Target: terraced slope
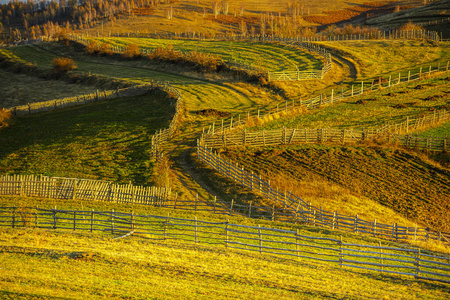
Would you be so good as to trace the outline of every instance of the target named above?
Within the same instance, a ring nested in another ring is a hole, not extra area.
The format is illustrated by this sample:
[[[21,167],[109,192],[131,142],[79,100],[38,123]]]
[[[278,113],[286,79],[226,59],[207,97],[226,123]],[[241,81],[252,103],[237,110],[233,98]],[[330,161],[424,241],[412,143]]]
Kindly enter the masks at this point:
[[[124,47],[129,44],[137,44],[141,49],[148,50],[153,50],[159,47],[166,48],[172,48],[181,51],[191,51],[204,52],[216,55],[220,57],[224,60],[236,60],[257,66],[266,68],[271,71],[294,70],[299,66],[299,70],[310,70],[321,69],[323,64],[319,58],[301,50],[295,48],[282,45],[244,42],[201,41],[155,39],[133,38],[115,38],[94,38],[90,40],[98,41],[110,44],[114,46]]]

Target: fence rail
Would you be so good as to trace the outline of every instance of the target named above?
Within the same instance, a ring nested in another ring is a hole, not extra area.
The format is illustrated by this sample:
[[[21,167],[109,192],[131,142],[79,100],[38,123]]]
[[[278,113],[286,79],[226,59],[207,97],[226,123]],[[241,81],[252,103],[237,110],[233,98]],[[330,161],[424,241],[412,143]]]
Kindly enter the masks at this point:
[[[32,208],[0,207],[0,227],[20,228],[25,227],[59,230],[98,232],[115,235],[117,239],[134,235],[146,238],[165,241],[170,239],[177,240],[198,244],[205,244],[243,251],[250,251],[290,259],[325,262],[342,267],[364,269],[384,273],[405,275],[428,280],[450,283],[450,258],[439,254],[414,248],[384,245],[345,243],[341,236],[339,239],[324,237],[303,235],[296,231],[257,226],[248,226],[226,222],[212,222],[195,219],[176,218],[167,216],[143,215],[113,211],[85,211]]]

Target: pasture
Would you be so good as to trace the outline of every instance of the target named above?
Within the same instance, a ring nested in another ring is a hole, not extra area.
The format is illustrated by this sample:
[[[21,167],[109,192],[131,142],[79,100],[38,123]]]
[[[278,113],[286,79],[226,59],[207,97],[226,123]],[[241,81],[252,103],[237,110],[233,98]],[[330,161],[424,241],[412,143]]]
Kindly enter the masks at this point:
[[[187,211],[175,206],[166,208],[123,203],[0,196],[0,206],[26,210],[54,208],[89,212],[95,210],[105,223],[99,225],[98,233],[74,231],[76,216],[85,223],[86,214],[52,218],[66,229],[38,229],[26,222],[27,213],[14,214],[12,224],[24,224],[23,228],[4,228],[0,229],[1,279],[0,298],[151,299],[289,299],[354,298],[403,299],[416,298],[449,299],[450,291],[447,283],[425,281],[417,278],[347,267],[314,260],[307,255],[322,257],[332,251],[342,265],[342,240],[351,245],[363,244],[378,250],[381,245],[399,247],[403,245],[353,233],[295,223],[284,223],[274,219],[275,204],[206,167],[197,160],[195,148],[198,137],[212,123],[219,127],[223,116],[238,115],[239,119],[320,94],[340,91],[383,76],[396,75],[450,60],[449,42],[435,43],[409,40],[318,42],[333,54],[333,70],[322,79],[293,82],[275,82],[271,85],[245,82],[240,78],[221,73],[201,72],[185,67],[142,59],[89,54],[73,43],[52,42],[0,49],[0,54],[22,64],[34,64],[41,70],[50,71],[54,57],[72,57],[78,67],[73,73],[133,84],[147,84],[157,81],[168,82],[182,94],[184,107],[174,136],[161,145],[165,158],[151,157],[151,136],[169,125],[174,109],[173,98],[160,91],[15,118],[0,131],[0,174],[29,174],[96,179],[147,186],[167,183],[179,200],[196,204]],[[435,153],[423,153],[371,140],[353,145],[317,143],[306,145],[252,148],[237,147],[216,149],[220,155],[240,167],[269,179],[272,186],[294,193],[321,209],[359,217],[366,220],[414,227],[414,223],[439,231],[450,231],[448,219],[449,171],[444,152],[440,164]],[[90,39],[120,47],[136,43],[142,49],[150,51],[159,48],[215,54],[224,60],[234,59],[275,71],[298,66],[301,70],[318,69],[323,63],[317,56],[280,44],[149,39],[113,35],[166,34],[194,34],[212,37],[220,33],[235,34],[245,30],[258,32],[262,15],[268,12],[280,16],[271,30],[284,33],[293,21],[291,5],[297,5],[297,31],[314,21],[305,16],[345,10],[365,11],[366,1],[351,3],[340,1],[311,2],[229,1],[229,13],[214,18],[211,2],[182,0],[145,9],[130,9],[128,14],[97,23],[96,27],[82,30],[93,35]],[[302,110],[290,115],[279,114],[277,119],[248,129],[255,130],[288,127],[375,127],[448,108],[449,77],[448,73],[426,76],[422,80],[378,90],[310,111]],[[307,250],[305,257],[271,255],[265,252],[272,244],[286,244],[290,250],[298,251],[296,243],[289,243],[286,237],[272,243],[270,234],[263,241],[259,225],[309,236],[320,242],[334,238],[341,246],[331,250],[320,246]],[[197,210],[197,199],[211,205],[212,201],[226,208],[243,204],[272,206],[272,217],[250,218],[246,213],[223,215]],[[449,247],[439,242],[423,243],[409,239],[410,261],[400,261],[401,268],[410,263],[410,272],[424,272],[419,255],[433,255],[431,249],[448,258]],[[41,82],[31,75],[15,74],[10,78],[1,70],[0,75],[11,87],[0,87],[0,92],[13,97],[11,103],[25,101],[36,87],[24,83],[29,79],[36,86]],[[45,100],[90,92],[95,86],[44,81],[36,98]],[[159,219],[173,217],[173,227],[147,219],[159,230],[164,230],[164,239],[143,230],[114,216],[114,212],[135,215],[152,215]],[[350,254],[377,268],[394,259],[377,252],[366,260],[362,245]],[[443,124],[435,128],[422,128],[418,134],[448,135],[450,126]],[[121,234],[113,230],[122,221],[128,226]],[[175,15],[170,21],[165,15],[172,7]],[[234,230],[222,229],[229,224],[237,224]],[[247,235],[242,242],[227,243]],[[13,96],[8,88],[20,90]],[[251,228],[251,233],[236,228]],[[165,234],[178,226],[179,231]],[[370,1],[375,7],[383,4]]]

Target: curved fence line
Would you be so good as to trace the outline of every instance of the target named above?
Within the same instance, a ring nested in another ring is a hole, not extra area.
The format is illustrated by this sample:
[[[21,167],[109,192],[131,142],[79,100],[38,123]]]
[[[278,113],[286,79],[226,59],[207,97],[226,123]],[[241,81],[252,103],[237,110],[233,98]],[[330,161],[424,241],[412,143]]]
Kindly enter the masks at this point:
[[[116,239],[133,235],[165,241],[170,239],[184,242],[222,247],[232,250],[257,252],[293,260],[314,261],[324,262],[342,267],[358,268],[377,272],[411,276],[417,279],[424,279],[446,283],[450,283],[450,257],[417,248],[400,247],[396,245],[364,244],[344,242],[342,235],[339,239],[317,236],[310,236],[302,234],[297,231],[258,226],[248,226],[227,222],[213,222],[195,219],[178,218],[153,215],[143,215],[114,211],[87,211],[48,209],[24,207],[0,207],[0,226],[15,228],[32,228],[94,232],[114,235]]]

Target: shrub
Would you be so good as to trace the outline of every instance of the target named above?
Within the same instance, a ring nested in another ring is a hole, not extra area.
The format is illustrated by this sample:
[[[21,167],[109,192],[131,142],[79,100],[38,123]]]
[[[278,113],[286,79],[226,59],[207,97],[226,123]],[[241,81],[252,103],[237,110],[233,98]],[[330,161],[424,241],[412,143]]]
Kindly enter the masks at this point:
[[[132,58],[136,57],[140,55],[140,50],[138,45],[136,44],[128,44],[125,48],[123,54],[126,58]]]
[[[3,108],[1,109],[0,110],[0,128],[3,127],[5,127],[9,125],[9,122],[11,118],[11,113],[10,111]]]
[[[53,65],[53,70],[58,73],[64,73],[73,70],[77,69],[77,66],[73,60],[69,58],[63,57],[59,57],[61,58],[55,58],[52,63]]]

